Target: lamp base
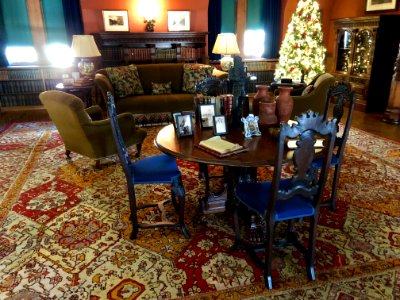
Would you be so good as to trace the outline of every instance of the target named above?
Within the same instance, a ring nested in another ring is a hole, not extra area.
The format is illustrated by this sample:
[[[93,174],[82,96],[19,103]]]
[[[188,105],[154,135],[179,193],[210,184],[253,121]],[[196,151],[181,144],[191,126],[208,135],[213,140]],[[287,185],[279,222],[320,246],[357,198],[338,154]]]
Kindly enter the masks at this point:
[[[95,68],[94,63],[93,61],[86,59],[82,59],[78,64],[78,69],[82,77],[93,77]]]
[[[221,68],[223,71],[229,71],[229,69],[233,67],[234,63],[233,58],[229,55],[225,55],[221,58],[220,62]]]

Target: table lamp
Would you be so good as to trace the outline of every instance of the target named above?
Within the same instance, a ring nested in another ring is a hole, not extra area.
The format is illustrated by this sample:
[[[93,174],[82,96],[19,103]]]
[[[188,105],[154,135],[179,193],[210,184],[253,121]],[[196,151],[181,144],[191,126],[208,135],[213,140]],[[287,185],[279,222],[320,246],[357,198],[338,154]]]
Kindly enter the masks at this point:
[[[233,66],[233,58],[230,56],[236,54],[240,54],[240,52],[235,34],[231,33],[220,33],[222,34],[218,34],[216,41],[213,48],[212,53],[217,54],[221,54],[223,55],[220,61],[222,70],[227,71]]]
[[[95,58],[101,57],[101,53],[99,51],[92,35],[73,35],[72,45],[71,47],[73,54],[74,58],[78,58],[82,59],[78,62],[78,67],[79,71],[83,77],[93,77],[95,69]]]

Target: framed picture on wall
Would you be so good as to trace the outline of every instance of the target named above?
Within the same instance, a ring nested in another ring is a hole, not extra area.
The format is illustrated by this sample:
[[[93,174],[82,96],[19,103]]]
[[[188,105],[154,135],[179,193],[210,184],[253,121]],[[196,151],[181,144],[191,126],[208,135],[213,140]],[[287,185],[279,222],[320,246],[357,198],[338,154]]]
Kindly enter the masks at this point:
[[[396,10],[398,0],[366,0],[366,12],[381,11],[385,11]]]
[[[190,11],[169,11],[167,12],[168,16],[168,31],[189,31],[190,29]]]
[[[102,11],[103,15],[104,29],[106,31],[129,31],[128,16],[128,11],[126,10],[104,10]]]

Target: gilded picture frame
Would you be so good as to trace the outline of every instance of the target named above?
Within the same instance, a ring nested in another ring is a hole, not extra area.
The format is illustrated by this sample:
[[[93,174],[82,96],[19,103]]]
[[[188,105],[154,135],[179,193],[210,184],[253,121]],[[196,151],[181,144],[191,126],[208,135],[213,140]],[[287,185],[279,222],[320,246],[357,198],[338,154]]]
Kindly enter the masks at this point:
[[[392,11],[397,9],[398,1],[399,0],[366,0],[366,6],[365,10],[366,12],[385,11]]]
[[[128,15],[128,11],[126,10],[103,10],[102,12],[103,16],[104,28],[105,31],[120,31],[124,32],[125,31],[129,31]]]

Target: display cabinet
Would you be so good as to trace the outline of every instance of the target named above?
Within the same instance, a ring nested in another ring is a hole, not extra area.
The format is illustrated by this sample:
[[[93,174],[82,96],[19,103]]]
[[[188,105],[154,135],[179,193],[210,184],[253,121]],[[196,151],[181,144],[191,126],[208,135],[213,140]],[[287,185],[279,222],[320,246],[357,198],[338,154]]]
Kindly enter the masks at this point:
[[[350,82],[355,93],[356,99],[356,108],[359,110],[365,110],[372,63],[373,62],[377,29],[379,26],[379,16],[367,17],[347,19],[340,19],[335,21],[334,25],[336,34],[335,69],[333,73],[337,80]]]

